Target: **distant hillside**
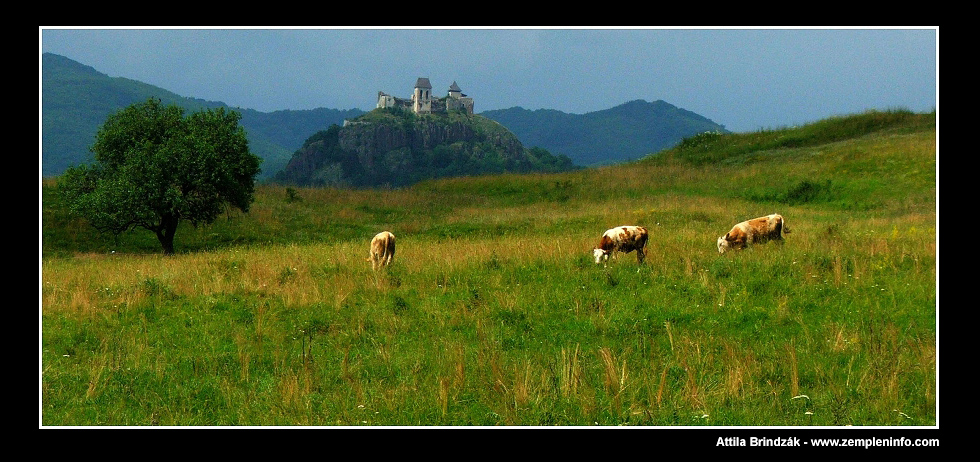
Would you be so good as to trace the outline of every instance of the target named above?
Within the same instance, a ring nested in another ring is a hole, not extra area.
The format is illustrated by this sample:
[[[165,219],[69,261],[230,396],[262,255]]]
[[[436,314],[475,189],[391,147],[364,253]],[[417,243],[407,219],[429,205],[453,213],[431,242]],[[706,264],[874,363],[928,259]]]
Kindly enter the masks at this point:
[[[934,132],[936,128],[936,113],[915,113],[905,109],[893,109],[884,111],[870,110],[863,113],[831,117],[805,125],[777,130],[762,130],[756,132],[724,135],[716,133],[702,133],[685,139],[672,148],[662,151],[659,155],[646,157],[640,161],[661,164],[672,161],[681,161],[693,165],[701,165],[721,163],[742,163],[770,155],[781,150],[817,146],[854,139],[874,133],[882,135]]]
[[[377,109],[351,121],[342,127],[335,125],[310,137],[294,155],[286,167],[276,175],[275,182],[301,186],[367,187],[390,186],[396,187],[407,186],[423,180],[453,176],[506,173],[557,172],[572,170],[576,167],[567,156],[554,156],[542,148],[525,149],[518,139],[503,125],[481,116],[457,112],[442,114],[419,115],[399,109]]]
[[[224,103],[184,97],[154,86],[122,77],[113,78],[99,72],[93,68],[59,55],[44,53],[42,57],[42,176],[58,176],[69,166],[91,161],[89,149],[99,128],[110,114],[135,103],[142,102],[151,97],[159,98],[166,104],[177,104],[192,113],[206,108],[229,107]],[[365,112],[360,110],[317,109],[296,111],[290,110],[265,113],[249,109],[233,108],[242,114],[242,123],[249,137],[251,151],[263,159],[261,178],[269,178],[284,167],[293,154],[309,136],[334,124],[342,124],[344,119],[356,117]]]
[[[586,166],[609,164],[642,157],[673,146],[685,137],[708,131],[725,132],[724,126],[705,118],[662,101],[650,102],[636,100],[605,110],[579,115],[553,110],[526,110],[519,107],[483,112],[481,116],[498,122],[509,129],[526,148],[539,147],[556,156],[564,155],[577,165]],[[176,104],[191,112],[206,108],[229,107],[224,103],[181,96],[158,87],[122,77],[111,78],[91,67],[58,55],[44,52],[42,59],[42,176],[58,176],[69,166],[91,161],[89,149],[99,128],[109,115],[130,105],[155,97],[167,104]],[[360,109],[341,110],[322,108],[310,110],[285,110],[266,113],[250,109],[233,108],[242,114],[242,124],[248,134],[252,151],[264,160],[260,179],[269,180],[282,170],[307,139],[333,125],[366,114]]]
[[[677,107],[663,101],[648,102],[641,100],[634,100],[609,109],[578,115],[549,109],[529,110],[518,107],[501,110],[484,111],[480,114],[506,126],[518,137],[525,146],[539,146],[555,154],[566,154],[578,165],[589,166],[609,164],[639,158],[671,147],[686,137],[705,132],[728,133],[725,127],[697,114]]]

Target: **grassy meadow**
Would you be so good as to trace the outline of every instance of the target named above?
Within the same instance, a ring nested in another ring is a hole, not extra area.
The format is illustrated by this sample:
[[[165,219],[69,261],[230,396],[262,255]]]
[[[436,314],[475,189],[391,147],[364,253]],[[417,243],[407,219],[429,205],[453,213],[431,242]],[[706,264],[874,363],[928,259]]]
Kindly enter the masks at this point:
[[[838,118],[803,127],[691,138],[677,148],[630,164],[558,174],[504,175],[431,181],[398,190],[291,189],[260,185],[250,214],[232,211],[210,226],[182,226],[175,237],[177,256],[163,256],[153,234],[139,230],[116,237],[103,237],[59,208],[53,179],[42,182],[40,289],[40,421],[43,426],[826,426],[928,426],[937,425],[937,163],[935,115],[891,111]],[[739,221],[777,211],[792,231],[784,241],[719,255],[714,241]],[[634,254],[621,255],[606,267],[593,264],[590,252],[604,229],[623,224],[645,225],[651,232],[646,265],[638,265]],[[398,236],[394,265],[376,274],[367,260],[370,237],[385,228]]]

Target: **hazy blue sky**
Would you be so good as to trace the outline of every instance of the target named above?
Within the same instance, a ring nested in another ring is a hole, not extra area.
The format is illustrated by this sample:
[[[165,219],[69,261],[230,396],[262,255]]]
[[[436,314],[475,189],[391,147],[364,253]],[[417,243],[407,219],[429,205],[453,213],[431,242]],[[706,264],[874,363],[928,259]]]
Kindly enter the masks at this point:
[[[108,75],[139,80],[180,94],[263,111],[321,108],[373,110],[379,90],[400,97],[409,97],[417,77],[429,77],[436,96],[444,96],[453,80],[475,101],[475,112],[519,106],[528,109],[554,109],[577,114],[606,109],[635,99],[662,100],[706,117],[736,132],[801,124],[832,116],[874,109],[906,108],[915,111],[929,111],[938,106],[938,28],[824,29],[535,29],[81,29],[39,28],[40,50],[65,56]]]

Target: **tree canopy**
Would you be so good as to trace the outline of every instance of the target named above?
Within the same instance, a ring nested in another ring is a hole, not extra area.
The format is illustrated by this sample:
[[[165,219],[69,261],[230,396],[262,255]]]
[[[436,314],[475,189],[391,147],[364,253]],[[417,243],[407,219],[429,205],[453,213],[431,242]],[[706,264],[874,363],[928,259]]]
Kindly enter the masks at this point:
[[[261,159],[250,152],[245,132],[239,124],[241,114],[220,108],[197,112],[185,117],[184,110],[175,105],[165,106],[158,100],[151,98],[147,102],[132,105],[110,116],[98,132],[92,150],[94,163],[69,168],[59,183],[59,188],[71,211],[86,218],[98,230],[118,234],[134,228],[143,228],[155,232],[166,254],[174,253],[173,239],[179,222],[184,219],[195,225],[211,223],[230,205],[247,212],[253,200],[255,175],[259,174]]]

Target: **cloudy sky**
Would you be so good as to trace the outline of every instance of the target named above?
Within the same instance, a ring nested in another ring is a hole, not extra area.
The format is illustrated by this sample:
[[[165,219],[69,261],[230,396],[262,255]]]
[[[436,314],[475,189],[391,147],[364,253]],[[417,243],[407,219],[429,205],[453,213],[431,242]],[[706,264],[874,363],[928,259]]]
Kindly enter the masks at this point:
[[[656,29],[587,28],[343,29],[95,29],[39,28],[40,51],[63,55],[113,77],[126,77],[161,87],[179,94],[267,112],[285,109],[374,109],[378,91],[409,98],[417,77],[429,77],[436,95],[443,96],[454,80],[475,102],[476,112],[519,106],[528,109],[553,109],[578,114],[607,109],[631,100],[664,101],[702,115],[737,132],[802,124],[832,116],[878,109],[906,108],[921,113],[938,107],[938,27],[811,29],[764,28]]]

